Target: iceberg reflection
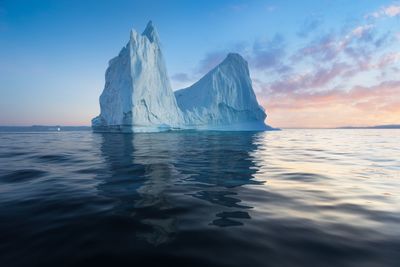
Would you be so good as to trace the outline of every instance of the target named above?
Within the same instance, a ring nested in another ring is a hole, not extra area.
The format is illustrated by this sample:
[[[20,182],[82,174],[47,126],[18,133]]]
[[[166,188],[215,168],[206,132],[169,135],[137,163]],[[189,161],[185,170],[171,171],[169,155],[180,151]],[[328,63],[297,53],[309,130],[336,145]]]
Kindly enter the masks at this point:
[[[101,154],[105,161],[107,171],[97,176],[101,181],[98,188],[102,195],[113,199],[116,206],[112,211],[125,216],[128,215],[143,224],[152,228],[147,231],[142,231],[135,233],[150,243],[157,245],[169,241],[178,231],[178,225],[185,227],[185,217],[195,216],[198,209],[208,209],[202,219],[207,220],[208,224],[221,227],[242,225],[251,217],[247,212],[251,207],[242,202],[240,195],[235,189],[245,185],[262,183],[252,179],[257,170],[251,154],[256,148],[254,140],[257,134],[253,133],[242,134],[189,132],[174,133],[118,134],[105,133],[101,134]]]

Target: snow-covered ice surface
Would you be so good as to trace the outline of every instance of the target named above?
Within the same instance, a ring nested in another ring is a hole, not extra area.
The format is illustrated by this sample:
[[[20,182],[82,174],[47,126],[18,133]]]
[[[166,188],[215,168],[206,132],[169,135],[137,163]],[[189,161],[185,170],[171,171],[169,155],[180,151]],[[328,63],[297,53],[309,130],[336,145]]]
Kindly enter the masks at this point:
[[[151,21],[141,35],[132,29],[128,44],[120,51],[119,55],[111,60],[105,76],[105,86],[100,98],[101,114],[92,120],[92,127],[94,131],[139,132],[154,132],[175,129],[223,130],[244,131],[260,131],[273,129],[264,123],[266,115],[263,109],[258,103],[253,90],[247,63],[239,54],[229,54],[226,59],[197,82],[188,88],[179,90],[174,93],[171,87],[161,49],[158,34]]]

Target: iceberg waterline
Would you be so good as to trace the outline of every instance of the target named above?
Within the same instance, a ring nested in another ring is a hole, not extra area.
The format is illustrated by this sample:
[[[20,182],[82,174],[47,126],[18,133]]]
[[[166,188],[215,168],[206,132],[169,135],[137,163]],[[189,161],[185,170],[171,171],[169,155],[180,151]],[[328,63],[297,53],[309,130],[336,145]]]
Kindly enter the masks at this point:
[[[105,86],[100,98],[101,114],[92,120],[93,131],[104,132],[114,131],[119,132],[154,132],[175,129],[226,130],[259,131],[273,129],[264,123],[266,116],[264,109],[259,105],[253,90],[247,63],[239,54],[229,53],[225,60],[190,87],[173,92],[171,87],[162,53],[158,35],[156,30],[150,20],[142,34],[138,34],[135,30],[131,31],[129,43],[120,51],[118,56],[110,60],[105,76]]]

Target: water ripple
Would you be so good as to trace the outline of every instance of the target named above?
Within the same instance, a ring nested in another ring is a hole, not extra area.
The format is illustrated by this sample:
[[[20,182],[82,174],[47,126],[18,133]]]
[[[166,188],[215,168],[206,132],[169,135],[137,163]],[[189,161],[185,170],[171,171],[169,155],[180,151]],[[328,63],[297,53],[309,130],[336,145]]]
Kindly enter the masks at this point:
[[[254,133],[174,132],[155,134],[94,134],[90,132],[0,134],[0,266],[110,266],[114,265],[225,266],[397,266],[400,261],[400,193],[400,151],[398,147],[399,130],[287,130],[278,132]]]
[[[13,171],[7,174],[0,177],[0,182],[13,183],[24,182],[36,179],[44,176],[47,172],[43,171],[32,169],[25,169],[21,170]]]

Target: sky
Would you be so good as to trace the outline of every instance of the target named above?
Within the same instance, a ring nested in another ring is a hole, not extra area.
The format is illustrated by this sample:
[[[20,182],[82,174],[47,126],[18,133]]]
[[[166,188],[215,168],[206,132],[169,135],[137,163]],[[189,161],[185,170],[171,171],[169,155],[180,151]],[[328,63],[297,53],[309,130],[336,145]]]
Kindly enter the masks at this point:
[[[99,98],[104,86],[104,76],[108,63],[128,41],[130,29],[134,28],[141,32],[151,19],[159,34],[170,80],[174,90],[189,86],[222,61],[229,52],[238,52],[248,61],[254,89],[258,100],[268,113],[267,124],[283,128],[324,128],[344,126],[364,126],[382,124],[400,124],[400,1],[356,0],[274,1],[270,0],[236,1],[185,1],[181,0],[161,1],[42,0],[38,1],[0,0],[0,125],[90,125],[90,120],[99,114]]]

